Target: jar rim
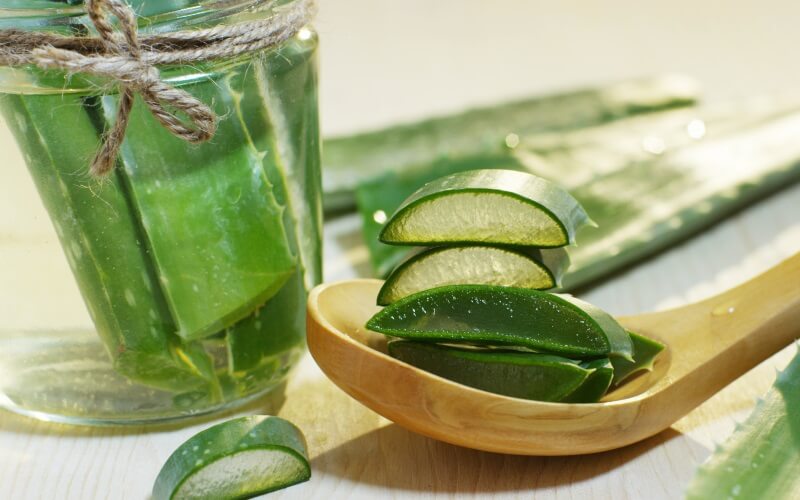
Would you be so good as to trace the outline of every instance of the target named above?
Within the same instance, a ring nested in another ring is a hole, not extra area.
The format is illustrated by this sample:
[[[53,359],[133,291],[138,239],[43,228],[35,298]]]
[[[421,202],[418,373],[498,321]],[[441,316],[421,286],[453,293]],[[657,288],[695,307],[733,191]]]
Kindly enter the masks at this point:
[[[183,29],[228,21],[232,17],[248,16],[261,17],[278,7],[292,3],[296,0],[174,0],[165,2],[157,0],[126,0],[137,13],[137,21],[141,33],[153,33]],[[90,26],[83,6],[84,0],[12,0],[0,7],[0,29],[12,28],[32,31],[43,30],[57,30],[74,25]]]

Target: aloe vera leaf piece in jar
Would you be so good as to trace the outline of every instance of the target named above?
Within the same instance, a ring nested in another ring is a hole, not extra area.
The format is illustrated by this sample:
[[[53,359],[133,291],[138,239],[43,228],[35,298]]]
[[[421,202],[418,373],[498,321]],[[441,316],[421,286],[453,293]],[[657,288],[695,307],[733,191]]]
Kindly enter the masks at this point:
[[[343,211],[353,207],[354,192],[359,184],[371,182],[391,171],[404,176],[425,175],[431,163],[461,161],[468,157],[492,155],[503,147],[507,136],[511,138],[548,130],[562,131],[602,123],[633,114],[688,105],[698,98],[697,85],[688,78],[679,76],[664,76],[637,80],[630,80],[605,86],[531,98],[434,118],[411,124],[395,126],[376,131],[326,140],[324,146],[324,165],[323,176],[325,211]]]
[[[599,401],[606,393],[611,384],[614,373],[614,369],[612,363],[609,358],[602,358],[595,360],[587,361],[580,364],[581,367],[592,371],[584,382],[572,392],[558,401],[568,403],[591,403]]]
[[[382,286],[377,297],[377,305],[388,305],[404,297],[429,289],[447,285],[466,284],[483,284],[544,290],[556,287],[569,264],[568,253],[562,248],[546,249],[499,247],[484,245],[457,245],[430,248],[411,256],[393,271]]]
[[[316,50],[317,42],[316,34],[308,29],[302,29],[294,38],[263,59],[263,65],[255,67],[256,79],[275,130],[276,147],[285,167],[284,174],[286,178],[288,206],[295,224],[299,248],[305,268],[306,287],[309,289],[322,281],[322,258],[320,250],[322,238],[322,205],[321,168],[317,88],[318,83]]]
[[[550,248],[575,244],[575,234],[582,226],[594,224],[574,197],[554,183],[532,174],[511,170],[482,169],[456,173],[435,180],[422,186],[403,203],[384,226],[379,237],[382,242],[399,245],[433,245],[443,243],[470,243],[527,246]]]
[[[506,345],[524,347],[540,352],[580,358],[615,356],[630,358],[632,350],[631,341],[627,333],[611,316],[592,305],[570,296],[553,294],[530,289],[485,285],[451,285],[424,291],[404,298],[377,312],[366,324],[367,329],[387,335],[417,341],[498,346]]]
[[[210,79],[184,87],[187,91],[203,102],[210,104],[221,118],[215,137],[207,143],[192,146],[167,131],[154,119],[145,105],[140,102],[134,104],[120,158],[138,216],[141,220],[161,286],[176,323],[178,335],[187,340],[199,339],[220,331],[246,316],[276,293],[294,271],[297,263],[289,247],[281,208],[276,202],[271,185],[235,119],[227,116],[233,108],[234,96]],[[107,118],[112,121],[116,109],[115,98],[103,97]]]
[[[277,204],[285,208],[283,217],[290,249],[299,259],[298,277],[294,274],[276,295],[251,315],[232,326],[226,332],[231,373],[238,373],[254,368],[262,361],[267,362],[283,351],[302,345],[304,338],[304,316],[306,287],[317,284],[321,276],[320,246],[321,235],[317,228],[319,217],[319,145],[316,139],[316,72],[313,41],[296,37],[285,46],[252,63],[246,71],[236,73],[219,84],[227,86],[235,101],[231,118],[238,120],[255,156],[261,158],[264,171],[272,184]],[[279,93],[278,99],[286,99],[287,107],[278,109],[278,101],[268,98],[267,92]],[[288,141],[280,148],[279,141]]]
[[[800,489],[800,416],[800,354],[797,354],[783,372],[778,374],[774,385],[756,405],[753,411],[744,423],[737,426],[730,438],[721,445],[699,469],[689,486],[686,497],[690,500],[714,498],[761,499],[795,499]]]
[[[546,354],[470,349],[404,340],[395,340],[388,343],[388,352],[392,357],[421,369],[464,385],[494,393],[519,398],[543,401],[558,401],[574,391],[590,376],[592,370],[584,368],[576,362],[566,358]]]
[[[98,133],[92,121],[89,101],[95,98],[72,95],[28,95],[0,95],[0,107],[21,148],[41,198],[48,211],[94,324],[116,370],[130,379],[159,389],[180,392],[216,384],[209,356],[196,344],[183,345],[174,333],[174,324],[163,297],[144,243],[144,238],[124,186],[116,173],[101,183],[89,179],[86,166],[100,144]]]

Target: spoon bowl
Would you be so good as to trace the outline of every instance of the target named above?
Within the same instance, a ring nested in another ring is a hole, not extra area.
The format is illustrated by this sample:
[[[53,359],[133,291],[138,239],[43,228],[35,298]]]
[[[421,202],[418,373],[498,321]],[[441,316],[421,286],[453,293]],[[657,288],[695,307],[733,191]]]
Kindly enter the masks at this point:
[[[662,431],[733,380],[792,341],[800,332],[800,253],[749,282],[704,301],[668,311],[618,318],[624,327],[660,341],[668,346],[657,358],[653,370],[635,377],[610,393],[599,403],[579,404],[541,402],[508,397],[464,386],[401,362],[386,354],[387,337],[364,328],[368,319],[380,309],[374,302],[383,281],[361,279],[317,286],[308,297],[308,348],[324,373],[344,391],[379,414],[412,431],[453,444],[486,451],[525,455],[569,455],[601,452],[631,444]]]

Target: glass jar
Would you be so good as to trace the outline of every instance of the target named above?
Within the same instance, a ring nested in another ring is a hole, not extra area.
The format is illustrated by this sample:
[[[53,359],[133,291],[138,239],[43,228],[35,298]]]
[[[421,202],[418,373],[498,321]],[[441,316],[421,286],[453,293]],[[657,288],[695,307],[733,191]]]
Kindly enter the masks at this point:
[[[168,133],[137,97],[115,170],[101,181],[89,176],[88,165],[115,117],[118,101],[113,85],[95,78],[36,69],[0,67],[0,112],[16,139],[94,324],[94,331],[41,330],[25,331],[0,327],[0,407],[41,418],[72,423],[97,424],[160,421],[201,414],[239,405],[278,386],[304,351],[305,296],[321,276],[320,158],[317,111],[316,34],[305,27],[292,38],[272,49],[231,59],[161,69],[162,80],[183,89],[213,108],[220,118],[217,134],[207,143],[192,145]],[[260,0],[128,0],[139,15],[139,34],[217,26],[264,18],[293,2]],[[12,0],[0,8],[0,27],[83,35],[95,32],[78,0]]]

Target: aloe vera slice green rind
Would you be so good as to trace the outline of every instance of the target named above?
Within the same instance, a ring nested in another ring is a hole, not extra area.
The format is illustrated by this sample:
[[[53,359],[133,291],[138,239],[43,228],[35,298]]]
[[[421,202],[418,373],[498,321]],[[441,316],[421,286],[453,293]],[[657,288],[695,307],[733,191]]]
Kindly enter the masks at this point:
[[[377,299],[378,305],[387,305],[409,295],[440,286],[462,284],[482,284],[537,289],[542,290],[556,287],[569,263],[569,257],[564,249],[518,249],[480,245],[463,245],[432,248],[413,255],[393,271],[380,290]]]
[[[572,392],[559,400],[560,402],[571,403],[591,403],[599,401],[607,391],[611,384],[614,373],[614,369],[611,361],[607,358],[602,358],[581,363],[581,367],[592,371],[587,378],[581,385]]]
[[[124,145],[121,150],[121,163],[145,232],[163,291],[176,322],[178,334],[185,339],[199,339],[215,333],[241,319],[276,293],[293,272],[297,263],[289,248],[280,206],[275,201],[272,185],[263,172],[253,172],[253,165],[258,164],[236,119],[221,120],[215,138],[208,143],[189,147],[158,124],[142,103],[137,103],[132,111]],[[223,87],[206,81],[191,85],[188,91],[203,102],[214,103],[217,114],[224,115],[234,106],[234,96]],[[115,96],[104,97],[110,119],[115,108]]]
[[[179,447],[169,458],[161,470],[154,484],[152,496],[154,500],[165,500],[191,498],[238,499],[249,498],[309,480],[311,474],[305,440],[300,430],[288,421],[274,416],[247,416],[218,424],[195,435]]]
[[[509,157],[512,152],[504,143],[510,133],[522,138],[530,134],[545,131],[562,131],[603,123],[634,114],[683,106],[693,103],[698,95],[697,85],[685,77],[665,76],[615,83],[610,85],[530,98],[384,129],[325,141],[323,179],[325,212],[345,210],[352,207],[356,187],[360,184],[373,182],[386,175],[398,174],[399,181],[408,176],[426,175],[433,163],[452,164],[471,157],[493,155],[499,152]]]
[[[617,357],[610,359],[614,369],[613,385],[617,385],[621,383],[630,376],[640,371],[648,371],[652,369],[655,359],[665,346],[659,342],[633,332],[628,331],[632,343],[633,351],[633,360]]]
[[[380,240],[385,243],[408,245],[428,245],[440,243],[476,243],[529,246],[553,248],[575,243],[575,233],[582,225],[592,223],[583,209],[571,195],[553,183],[536,176],[519,171],[490,169],[461,172],[432,181],[413,193],[387,222],[380,234]]]
[[[73,95],[27,96],[0,94],[0,107],[24,154],[33,179],[50,216],[90,314],[116,370],[132,380],[160,389],[179,392],[212,387],[216,382],[209,357],[198,344],[184,344],[173,334],[175,327],[156,278],[151,269],[143,234],[134,217],[126,191],[118,172],[103,183],[94,183],[87,177],[84,183],[79,180],[86,173],[86,163],[99,146],[99,135],[91,117],[91,99]]]
[[[800,390],[800,355],[796,355],[783,372],[778,374],[775,383],[744,423],[737,426],[730,438],[719,447],[699,469],[689,486],[686,497],[690,500],[702,500],[712,498],[732,498],[746,500],[775,499],[796,499],[800,488]]]
[[[562,357],[543,354],[478,350],[402,340],[388,342],[388,351],[391,356],[426,371],[465,385],[498,394],[519,398],[543,401],[557,401],[571,393],[583,383],[592,372],[573,361]]]
[[[406,297],[382,309],[367,322],[367,329],[387,335],[419,341],[450,343],[465,343],[481,345],[509,345],[525,347],[543,352],[566,356],[583,357],[617,356],[630,357],[631,351],[630,340],[625,332],[610,316],[594,307],[585,310],[574,299],[531,289],[484,285],[455,285],[436,288]],[[619,339],[617,329],[624,335]]]

